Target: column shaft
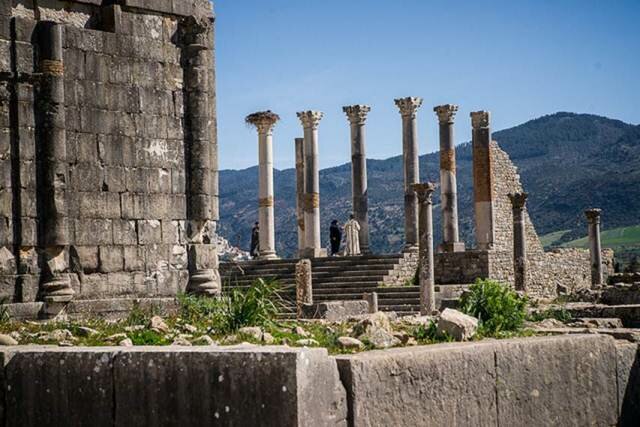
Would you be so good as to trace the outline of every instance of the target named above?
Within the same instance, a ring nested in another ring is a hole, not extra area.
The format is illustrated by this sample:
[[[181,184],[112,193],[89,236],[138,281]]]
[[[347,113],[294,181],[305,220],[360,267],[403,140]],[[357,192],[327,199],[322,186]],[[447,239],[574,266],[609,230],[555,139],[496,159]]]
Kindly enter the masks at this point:
[[[432,198],[435,187],[433,183],[415,184],[413,187],[419,201],[419,262],[418,266],[420,291],[420,309],[422,315],[431,315],[436,311],[435,290],[434,265],[433,236]]]
[[[217,267],[218,263],[216,248],[212,241],[212,235],[215,231],[215,224],[212,220],[213,216],[211,165],[211,131],[210,126],[211,116],[208,81],[211,51],[207,46],[211,27],[204,21],[189,19],[183,23],[181,29],[184,33],[185,45],[183,49],[183,59],[185,103],[186,151],[185,149],[187,185],[187,232],[189,275],[188,291],[193,293],[212,296],[220,293],[220,278]]]
[[[439,248],[441,252],[454,252],[465,251],[464,243],[459,241],[457,190],[455,147],[454,130],[454,123],[453,119],[458,109],[456,105],[444,105],[433,108],[439,117],[440,165],[441,201],[443,236],[443,241]]]
[[[517,193],[513,194],[509,194],[513,210],[513,249],[515,289],[521,291],[526,291],[527,265],[526,236],[524,210],[527,197],[527,193]]]
[[[67,248],[70,243],[68,225],[69,220],[66,199],[68,176],[66,145],[66,135],[65,96],[62,35],[63,29],[62,25],[49,21],[40,22],[39,32],[40,68],[42,76],[37,107],[40,127],[39,137],[40,143],[38,155],[39,173],[39,242],[45,258],[42,283],[42,293],[45,301],[51,303],[71,301],[74,293],[70,285]]]
[[[405,223],[405,250],[412,251],[416,251],[418,242],[418,206],[416,196],[412,186],[419,182],[419,165],[418,150],[417,117],[416,119],[417,110],[422,104],[422,98],[409,98],[395,99],[396,104],[399,108],[402,116],[403,140],[404,191]]]
[[[350,122],[352,166],[352,187],[353,213],[360,226],[359,239],[361,253],[365,254],[370,253],[369,242],[368,207],[368,192],[366,157],[365,143],[366,139],[365,128],[366,116],[370,110],[370,107],[363,105],[354,105],[352,106],[342,107]]]
[[[604,276],[602,258],[602,252],[600,230],[600,221],[601,209],[590,209],[585,212],[589,223],[588,228],[589,246],[590,250],[591,272],[592,284],[596,285],[599,284],[603,284],[604,280]]]
[[[304,128],[305,172],[305,210],[304,214],[305,234],[305,243],[308,256],[318,256],[321,249],[319,199],[319,172],[317,151],[318,147],[318,130],[311,127]]]
[[[305,176],[304,185],[305,191],[304,210],[305,246],[304,257],[317,257],[323,255],[320,233],[319,184],[318,153],[318,126],[320,121],[324,114],[316,111],[306,111],[297,113],[302,123],[304,131],[304,170]]]
[[[259,238],[260,258],[265,259],[271,259],[276,258],[275,241],[274,197],[273,182],[272,132],[269,130],[259,132],[259,222],[260,234]]]
[[[297,221],[298,243],[298,253],[301,254],[305,247],[304,207],[304,179],[305,175],[304,166],[304,138],[295,138],[295,145],[296,171],[296,205]]]
[[[478,249],[485,250],[493,248],[494,238],[494,201],[493,178],[492,163],[490,147],[491,141],[491,133],[489,125],[489,112],[480,111],[471,113],[473,129],[472,134],[473,160],[474,203],[475,213],[476,239]]]

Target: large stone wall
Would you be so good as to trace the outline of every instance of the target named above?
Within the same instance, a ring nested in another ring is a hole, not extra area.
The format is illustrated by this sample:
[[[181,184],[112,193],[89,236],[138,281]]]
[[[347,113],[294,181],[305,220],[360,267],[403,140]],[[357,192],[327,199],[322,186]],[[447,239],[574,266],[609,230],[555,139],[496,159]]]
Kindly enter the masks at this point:
[[[63,40],[64,92],[67,173],[65,187],[69,246],[65,256],[76,300],[132,296],[170,296],[187,287],[190,243],[201,243],[202,252],[194,255],[216,268],[217,260],[213,244],[218,208],[213,14],[208,0],[119,1],[117,5],[101,6],[102,1],[39,1],[36,9],[29,0],[0,0],[0,188],[0,295],[14,302],[28,302],[38,299],[43,265],[42,220],[52,213],[43,208],[39,195],[40,165],[43,161],[37,149],[43,130],[37,116],[43,101],[38,87],[39,21],[51,20],[64,24]],[[186,110],[200,108],[195,97],[189,98],[185,77],[192,60],[184,28],[195,23],[204,29],[206,56],[206,78],[196,83],[206,99],[208,119],[207,135],[199,134],[190,125]],[[199,195],[210,199],[205,205],[207,222],[194,238],[189,210],[189,176],[200,172],[189,168],[189,149],[202,139],[210,148],[210,153],[193,153],[205,159]]]

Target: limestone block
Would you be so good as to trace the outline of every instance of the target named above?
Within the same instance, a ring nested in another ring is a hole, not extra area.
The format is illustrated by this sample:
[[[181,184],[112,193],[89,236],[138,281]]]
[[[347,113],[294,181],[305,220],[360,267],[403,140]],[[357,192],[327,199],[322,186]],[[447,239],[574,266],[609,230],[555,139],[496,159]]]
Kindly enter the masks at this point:
[[[149,244],[162,244],[162,228],[160,220],[137,220],[138,240],[138,244],[144,245]]]
[[[638,345],[630,343],[619,343],[616,345],[617,355],[617,375],[618,397],[619,411],[620,417],[618,426],[634,426],[640,418],[640,402],[638,398],[640,395],[640,355],[638,351]]]
[[[352,356],[336,356],[341,378],[347,390],[349,405],[349,426],[375,426],[462,426],[497,425],[497,417],[495,397],[495,368],[494,351],[490,344],[446,344],[368,352]]]
[[[89,350],[78,350],[68,351],[56,348],[39,349],[34,347],[14,352],[4,350],[6,396],[6,425],[24,426],[69,425],[113,426],[111,416],[114,387],[112,369],[113,352],[108,350],[95,351]]]
[[[344,390],[339,381],[334,361],[328,357],[325,349],[251,348],[213,351],[200,348],[173,348],[140,350],[135,349],[119,354],[114,363],[116,425],[207,425],[211,424],[234,425],[296,426],[301,425],[345,425],[346,411]]]
[[[302,318],[325,319],[331,321],[341,321],[353,316],[367,314],[369,309],[367,301],[362,300],[357,300],[353,301],[340,301],[322,302],[311,305],[302,305]]]
[[[99,266],[99,261],[98,246],[74,246],[78,259],[84,273],[91,273],[97,271]]]
[[[119,272],[123,271],[124,263],[124,251],[123,246],[100,246],[99,249],[100,268],[100,272],[106,273]]]
[[[113,219],[113,240],[114,244],[121,245],[135,245],[138,243],[137,241],[136,222],[131,220],[127,220]]]
[[[75,243],[78,245],[108,245],[113,243],[112,221],[107,219],[79,219],[74,221],[75,231]]]
[[[569,420],[572,425],[615,425],[617,420],[616,352],[613,339],[604,336],[586,335],[585,336],[536,338],[499,341],[495,343],[496,354],[497,396],[500,425],[512,425],[545,426],[561,424]]]
[[[145,266],[145,248],[140,246],[134,245],[136,246],[124,246],[124,271],[139,271],[144,270]]]
[[[455,310],[447,308],[441,314],[438,320],[437,325],[438,333],[442,334],[445,333],[447,334],[457,341],[463,341],[468,340],[473,337],[478,327],[478,319]]]

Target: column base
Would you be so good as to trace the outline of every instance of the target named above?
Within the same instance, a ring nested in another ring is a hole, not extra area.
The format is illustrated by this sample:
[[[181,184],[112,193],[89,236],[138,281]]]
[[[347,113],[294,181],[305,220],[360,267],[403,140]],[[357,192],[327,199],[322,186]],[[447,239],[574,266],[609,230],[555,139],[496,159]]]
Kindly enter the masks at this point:
[[[199,270],[190,275],[189,282],[187,288],[188,293],[205,296],[216,296],[220,295],[221,291],[219,276],[214,270]]]
[[[43,295],[43,301],[46,303],[60,303],[64,304],[69,302],[72,300],[75,293],[71,287],[71,282],[68,274],[64,274],[55,277],[42,285]]]
[[[437,251],[439,253],[463,252],[466,250],[465,243],[463,242],[454,242],[452,243],[442,243],[438,246]]]
[[[303,258],[322,258],[327,257],[327,250],[323,248],[307,248],[300,251],[300,257]]]
[[[277,260],[281,258],[277,256],[275,252],[271,253],[265,253],[261,254],[258,256],[258,260]]]

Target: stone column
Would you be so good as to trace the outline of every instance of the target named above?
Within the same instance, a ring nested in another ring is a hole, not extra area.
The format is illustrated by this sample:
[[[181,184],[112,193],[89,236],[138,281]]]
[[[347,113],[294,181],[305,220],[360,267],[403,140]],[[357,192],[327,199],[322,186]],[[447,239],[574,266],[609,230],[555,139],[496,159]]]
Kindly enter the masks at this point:
[[[183,43],[182,62],[184,73],[185,121],[185,150],[187,185],[187,234],[189,274],[188,292],[203,295],[211,296],[219,294],[221,290],[216,247],[213,243],[213,236],[215,232],[215,221],[213,221],[213,209],[211,159],[211,131],[210,126],[211,116],[209,86],[208,82],[211,51],[209,47],[209,35],[212,30],[210,21],[205,18],[201,19],[190,17],[181,22],[181,33]]]
[[[370,253],[369,242],[367,176],[365,145],[365,122],[371,107],[364,105],[343,106],[343,110],[346,114],[350,122],[351,132],[352,174],[352,185],[353,213],[360,226],[359,239],[361,253],[365,254]]]
[[[585,211],[588,222],[588,232],[590,253],[591,265],[591,272],[592,284],[596,285],[599,284],[603,284],[604,280],[600,231],[600,225],[601,209],[589,209]]]
[[[298,254],[301,255],[305,248],[304,204],[304,179],[305,175],[304,164],[304,138],[296,138],[295,141],[296,176],[296,205],[297,221],[298,243]]]
[[[433,109],[437,114],[439,122],[440,162],[441,202],[443,235],[443,241],[439,248],[439,252],[461,252],[465,250],[465,245],[459,239],[456,167],[454,129],[454,119],[455,115],[458,110],[458,105],[445,105],[437,106]]]
[[[259,140],[259,237],[260,259],[277,259],[275,247],[274,191],[273,180],[273,163],[272,140],[273,128],[275,124],[279,119],[278,115],[270,111],[253,113],[246,118],[247,123],[253,125],[257,128]]]
[[[406,97],[408,98],[396,99],[395,102],[399,109],[402,117],[403,137],[403,149],[404,183],[405,200],[404,204],[405,210],[405,250],[410,251],[416,251],[418,242],[418,206],[415,193],[411,186],[419,182],[419,169],[418,146],[417,123],[416,117],[418,108],[420,108],[423,102],[422,98],[414,97]]]
[[[477,245],[478,249],[484,250],[491,249],[494,243],[494,201],[493,178],[492,163],[490,147],[491,142],[490,119],[490,113],[486,111],[471,112],[472,126],[473,170],[474,198],[476,237]]]
[[[297,317],[302,318],[305,313],[304,307],[313,305],[312,271],[312,265],[310,260],[306,259],[302,259],[296,264],[295,269],[296,291],[296,299]]]
[[[433,241],[432,200],[432,196],[436,186],[432,183],[429,182],[425,183],[415,184],[411,187],[417,195],[419,207],[419,261],[418,265],[419,273],[420,299],[421,315],[431,315],[436,311],[435,292],[434,265]]]
[[[323,254],[320,233],[319,185],[318,152],[318,125],[323,116],[323,112],[313,111],[297,112],[298,119],[300,119],[304,130],[305,186],[304,209],[305,244],[304,257],[318,257]]]
[[[68,170],[65,129],[66,125],[63,53],[63,26],[52,21],[42,21],[38,30],[40,57],[39,70],[42,76],[37,104],[38,120],[40,127],[39,174],[41,180],[39,184],[39,243],[45,261],[42,272],[42,295],[45,302],[52,303],[65,303],[70,301],[74,294],[70,284],[68,247],[70,243],[69,234],[69,220],[66,194],[68,178]]]
[[[513,245],[514,267],[515,289],[519,291],[526,291],[527,266],[526,237],[524,211],[527,198],[527,193],[516,193],[507,195],[511,201],[513,210]]]

